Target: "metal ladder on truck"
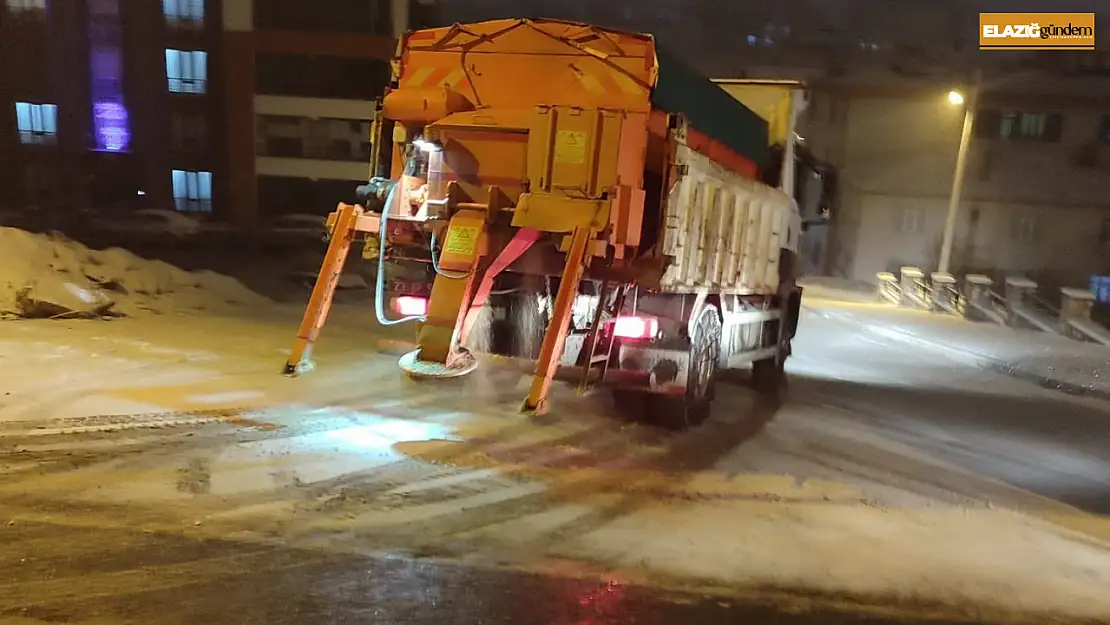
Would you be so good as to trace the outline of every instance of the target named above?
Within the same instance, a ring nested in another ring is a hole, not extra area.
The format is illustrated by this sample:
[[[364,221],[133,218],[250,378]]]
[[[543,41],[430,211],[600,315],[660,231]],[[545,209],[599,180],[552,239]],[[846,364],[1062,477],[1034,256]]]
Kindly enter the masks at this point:
[[[580,360],[583,370],[578,389],[580,395],[591,389],[595,383],[599,383],[604,380],[611,362],[616,340],[614,329],[609,327],[610,323],[615,321],[623,309],[625,300],[631,285],[624,283],[614,283],[607,280],[602,283],[598,293],[598,302],[582,350]],[[599,370],[596,381],[591,381],[591,376],[595,369]]]

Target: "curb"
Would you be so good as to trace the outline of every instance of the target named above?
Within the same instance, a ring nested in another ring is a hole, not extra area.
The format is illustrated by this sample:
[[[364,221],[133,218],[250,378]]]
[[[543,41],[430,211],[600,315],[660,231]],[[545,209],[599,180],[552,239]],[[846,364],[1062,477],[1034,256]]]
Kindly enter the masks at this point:
[[[873,326],[851,318],[847,315],[832,314],[809,306],[802,306],[812,312],[828,318],[833,317],[845,321],[849,321],[871,333],[931,348],[957,356],[985,369],[1017,379],[1035,384],[1045,389],[1064,393],[1069,395],[1110,401],[1110,391],[1103,390],[1027,370],[1017,363],[983,354],[970,349],[928,340],[896,328],[885,327],[880,330]]]
[[[1005,361],[992,358],[987,358],[983,365],[986,368],[1015,378],[1034,383],[1043,388],[1057,391],[1076,396],[1087,397],[1110,401],[1110,392],[1039,374],[1022,369],[1020,365]]]

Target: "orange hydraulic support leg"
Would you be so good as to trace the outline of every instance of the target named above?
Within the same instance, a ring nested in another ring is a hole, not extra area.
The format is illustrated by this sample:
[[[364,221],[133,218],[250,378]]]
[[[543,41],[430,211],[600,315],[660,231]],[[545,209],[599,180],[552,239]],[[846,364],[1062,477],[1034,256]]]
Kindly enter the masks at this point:
[[[311,357],[313,348],[321,328],[326,320],[337,284],[351,245],[358,232],[357,227],[362,210],[356,206],[345,204],[340,204],[335,214],[334,224],[328,249],[299,329],[295,344],[284,368],[285,375],[297,375],[311,369],[312,364]]]
[[[472,296],[459,341],[464,344],[478,317],[480,309],[488,300],[496,277],[527,252],[540,237],[540,231],[529,228],[520,228],[509,243],[502,250],[496,258],[485,271],[482,278]]]
[[[459,349],[461,329],[468,311],[475,273],[480,259],[484,253],[486,221],[486,214],[482,211],[465,209],[457,212],[450,220],[438,263],[438,270],[428,303],[426,319],[420,330],[418,338],[419,351],[417,357],[419,361],[442,364],[445,368],[451,368],[462,354]]]
[[[522,408],[522,412],[541,415],[547,412],[547,398],[553,378],[563,351],[574,304],[585,269],[585,258],[592,235],[588,228],[580,227],[574,230],[559,288],[555,301],[551,320],[545,333],[529,394]]]

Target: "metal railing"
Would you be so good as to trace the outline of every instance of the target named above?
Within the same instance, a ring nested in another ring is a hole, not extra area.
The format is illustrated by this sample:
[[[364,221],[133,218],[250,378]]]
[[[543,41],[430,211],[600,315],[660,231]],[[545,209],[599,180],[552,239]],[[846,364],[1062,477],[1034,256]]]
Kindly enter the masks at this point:
[[[898,283],[898,279],[892,272],[882,272],[877,275],[878,281],[878,294],[880,299],[892,304],[897,305],[901,303],[902,299],[902,291],[901,287]]]
[[[892,272],[882,272],[878,274],[877,300],[888,304],[948,314],[970,320],[985,321],[1009,327],[1025,327],[1066,336],[1076,340],[1092,342],[1110,346],[1110,330],[1090,318],[1094,297],[1088,289],[1061,289],[1062,305],[1038,295],[1037,284],[1025,277],[1011,276],[1005,281],[1005,293],[996,292],[993,280],[986,275],[970,274],[964,277],[962,290],[950,274],[934,273],[930,279],[917,267],[903,267],[899,275]]]
[[[1061,315],[1061,309],[1056,305],[1034,293],[1027,293],[1023,299],[1026,305],[1035,311],[1048,316],[1059,318]]]
[[[1006,326],[1009,314],[1007,302],[1004,296],[994,291],[987,291],[989,308],[983,312],[992,313],[997,317],[998,323]]]
[[[933,294],[934,310],[941,312],[947,312],[961,317],[965,315],[967,307],[967,303],[965,295],[960,291],[954,283],[938,283],[934,281],[932,286]]]

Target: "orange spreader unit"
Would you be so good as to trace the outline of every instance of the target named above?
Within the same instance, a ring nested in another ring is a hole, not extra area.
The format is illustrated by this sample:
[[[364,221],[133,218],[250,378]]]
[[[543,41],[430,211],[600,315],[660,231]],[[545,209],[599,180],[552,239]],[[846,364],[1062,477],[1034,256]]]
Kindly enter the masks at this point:
[[[461,346],[475,309],[487,299],[494,277],[521,256],[538,240],[554,240],[565,256],[560,282],[525,410],[541,412],[565,339],[575,297],[588,267],[625,265],[638,254],[645,225],[645,174],[650,171],[668,180],[666,146],[677,131],[686,145],[732,170],[754,178],[758,159],[737,148],[748,138],[723,125],[714,136],[697,129],[696,118],[712,125],[720,107],[741,106],[713,84],[710,90],[679,68],[667,85],[660,80],[660,63],[653,37],[554,20],[509,19],[415,31],[402,38],[393,65],[394,85],[385,93],[375,125],[374,185],[390,190],[378,208],[342,206],[333,217],[332,244],[286,371],[303,371],[328,306],[345,250],[357,232],[376,233],[384,220],[394,238],[393,223],[442,241],[442,249],[430,251],[439,263],[417,349],[402,366],[411,373],[459,370],[473,360]],[[692,93],[705,96],[686,112],[660,109],[661,102],[673,109]],[[765,132],[751,143],[765,149]]]

